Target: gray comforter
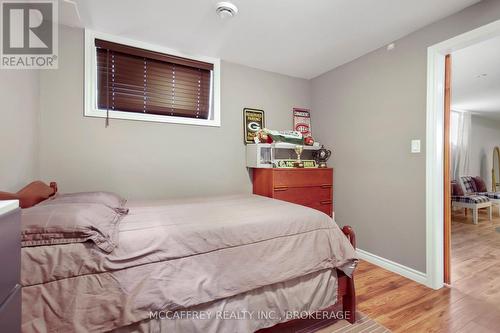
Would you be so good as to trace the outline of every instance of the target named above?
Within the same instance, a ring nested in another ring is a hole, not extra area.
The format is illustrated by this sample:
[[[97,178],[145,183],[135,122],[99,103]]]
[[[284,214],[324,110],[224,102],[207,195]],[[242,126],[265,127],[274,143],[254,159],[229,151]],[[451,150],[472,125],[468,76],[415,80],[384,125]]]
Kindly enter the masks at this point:
[[[22,248],[23,322],[23,332],[61,331],[94,332],[111,330],[148,319],[150,311],[183,309],[230,297],[263,287],[297,278],[321,270],[339,268],[349,275],[354,268],[356,256],[355,251],[334,221],[321,212],[293,204],[252,195],[238,195],[212,198],[129,203],[130,212],[120,222],[118,246],[110,253],[105,253],[90,242],[48,246]]]

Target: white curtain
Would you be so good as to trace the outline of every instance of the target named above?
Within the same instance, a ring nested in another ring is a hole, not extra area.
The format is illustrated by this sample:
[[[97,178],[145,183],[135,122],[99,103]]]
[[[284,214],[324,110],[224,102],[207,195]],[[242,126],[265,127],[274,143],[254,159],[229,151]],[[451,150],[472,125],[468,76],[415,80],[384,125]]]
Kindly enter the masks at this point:
[[[454,180],[459,180],[461,176],[468,176],[469,170],[470,146],[471,120],[471,116],[470,112],[452,111],[451,114],[451,125],[450,129],[452,156],[451,160],[452,176]]]

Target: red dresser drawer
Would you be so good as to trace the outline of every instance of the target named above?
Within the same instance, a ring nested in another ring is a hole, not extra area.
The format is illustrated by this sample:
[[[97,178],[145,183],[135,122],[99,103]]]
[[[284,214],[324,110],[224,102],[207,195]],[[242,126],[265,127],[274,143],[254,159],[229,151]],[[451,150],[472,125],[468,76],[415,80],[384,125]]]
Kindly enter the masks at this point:
[[[321,202],[332,202],[332,189],[330,186],[326,187],[317,186],[315,187],[287,187],[283,186],[281,187],[275,187],[274,190],[273,197],[277,199],[295,203],[307,206],[315,204],[319,204]]]
[[[330,167],[325,169],[253,169],[253,193],[309,207],[323,212],[332,217],[333,207],[333,171]]]
[[[275,188],[281,186],[296,187],[319,186],[328,186],[333,184],[333,174],[331,169],[295,169],[291,170],[276,170],[273,174],[273,183]]]
[[[330,203],[328,204],[325,202],[317,203],[312,205],[308,205],[308,207],[321,211],[330,216],[332,216],[333,210],[333,204],[330,200]]]

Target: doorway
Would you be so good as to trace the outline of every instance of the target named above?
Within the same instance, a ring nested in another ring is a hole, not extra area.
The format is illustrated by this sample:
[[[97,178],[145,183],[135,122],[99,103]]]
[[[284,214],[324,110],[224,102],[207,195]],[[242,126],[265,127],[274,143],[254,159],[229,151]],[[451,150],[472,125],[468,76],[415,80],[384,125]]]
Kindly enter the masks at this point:
[[[446,61],[453,62],[452,57],[446,57],[454,52],[495,37],[500,36],[500,20],[434,45],[428,48],[427,114],[426,155],[426,221],[427,285],[432,288],[439,289],[445,284],[445,271],[451,279],[450,271],[451,219],[451,195],[449,167],[451,161],[449,141],[450,129],[450,113],[446,112],[446,86]],[[449,71],[447,75],[454,75]]]
[[[490,270],[497,266],[496,253],[500,253],[500,235],[496,230],[500,225],[500,189],[496,186],[499,162],[495,155],[500,149],[500,79],[500,37],[494,37],[453,52],[445,57],[445,96],[444,117],[445,125],[444,172],[445,214],[444,237],[445,255],[444,282],[460,290],[464,281],[477,275],[495,277],[497,273]],[[478,281],[475,286],[469,286],[462,292],[467,293],[476,288],[487,288],[486,283]],[[447,199],[451,191],[451,201]]]

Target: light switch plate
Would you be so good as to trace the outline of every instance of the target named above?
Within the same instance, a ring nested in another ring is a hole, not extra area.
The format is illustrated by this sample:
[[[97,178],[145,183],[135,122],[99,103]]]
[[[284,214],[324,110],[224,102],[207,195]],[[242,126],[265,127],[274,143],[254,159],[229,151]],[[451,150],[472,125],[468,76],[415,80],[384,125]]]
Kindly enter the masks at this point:
[[[415,140],[411,140],[411,153],[420,153],[421,151],[421,140],[417,139],[413,139]]]

